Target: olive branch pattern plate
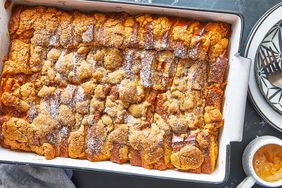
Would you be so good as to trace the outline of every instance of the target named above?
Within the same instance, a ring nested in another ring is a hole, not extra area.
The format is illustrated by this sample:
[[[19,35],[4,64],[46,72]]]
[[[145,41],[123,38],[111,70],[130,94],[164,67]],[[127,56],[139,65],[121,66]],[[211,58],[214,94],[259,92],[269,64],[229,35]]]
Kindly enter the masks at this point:
[[[282,50],[281,52],[282,46],[282,20],[281,20],[273,26],[267,33],[262,41],[258,47],[257,52],[255,58],[255,67],[254,65],[255,71],[255,75],[258,86],[261,93],[272,108],[281,114],[282,114],[282,89],[273,85],[268,79],[267,75],[263,68],[262,59],[258,57],[260,53],[271,54],[266,52],[270,52],[270,47],[273,51],[276,59],[279,64],[280,68],[282,67]]]

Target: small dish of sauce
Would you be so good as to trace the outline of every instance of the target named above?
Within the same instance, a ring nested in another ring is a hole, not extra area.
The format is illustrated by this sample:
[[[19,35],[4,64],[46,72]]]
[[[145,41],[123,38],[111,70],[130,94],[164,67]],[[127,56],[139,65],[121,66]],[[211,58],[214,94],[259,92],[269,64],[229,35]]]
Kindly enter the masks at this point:
[[[253,160],[253,166],[256,173],[259,177],[265,181],[270,182],[274,182],[282,180],[282,146],[281,146],[274,144],[270,144],[263,146],[259,149],[258,149],[254,155]]]

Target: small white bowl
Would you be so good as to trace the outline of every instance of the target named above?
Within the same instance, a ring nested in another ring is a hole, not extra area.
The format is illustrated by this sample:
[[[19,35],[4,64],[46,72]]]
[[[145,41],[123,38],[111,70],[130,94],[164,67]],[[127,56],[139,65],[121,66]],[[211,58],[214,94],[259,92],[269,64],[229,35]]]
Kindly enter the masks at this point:
[[[259,149],[263,146],[270,144],[274,144],[282,146],[282,140],[276,137],[272,136],[260,136],[262,137],[258,137],[248,144],[244,151],[242,158],[242,162],[243,168],[247,176],[237,187],[238,188],[248,188],[252,187],[255,183],[259,184],[263,186],[272,187],[277,187],[282,186],[282,179],[278,181],[274,182],[269,182],[265,181],[258,176],[254,170],[253,165],[253,159],[254,155],[258,149]]]

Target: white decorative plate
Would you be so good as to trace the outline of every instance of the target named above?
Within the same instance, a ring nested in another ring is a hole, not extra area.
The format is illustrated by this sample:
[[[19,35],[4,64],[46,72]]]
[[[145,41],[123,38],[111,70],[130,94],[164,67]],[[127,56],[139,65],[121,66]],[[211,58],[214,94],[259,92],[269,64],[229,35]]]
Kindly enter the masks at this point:
[[[282,3],[279,3],[266,12],[258,21],[253,28],[248,38],[248,41],[245,50],[244,56],[249,58],[253,60],[251,66],[249,85],[249,96],[260,115],[270,124],[278,130],[282,131],[282,115],[271,106],[265,99],[260,90],[256,81],[255,66],[255,62],[257,51],[261,43],[264,39],[268,31],[276,24],[282,19]]]

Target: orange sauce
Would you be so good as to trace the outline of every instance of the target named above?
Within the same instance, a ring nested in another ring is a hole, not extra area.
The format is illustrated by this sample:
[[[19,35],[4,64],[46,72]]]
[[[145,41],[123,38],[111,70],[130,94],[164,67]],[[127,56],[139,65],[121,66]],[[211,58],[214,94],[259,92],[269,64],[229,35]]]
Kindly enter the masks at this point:
[[[282,146],[277,145],[273,144],[269,144],[262,147],[258,150],[256,152],[253,159],[253,166],[256,173],[259,177],[268,182],[275,182],[281,180],[282,180]]]

